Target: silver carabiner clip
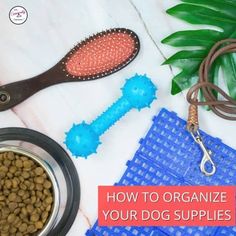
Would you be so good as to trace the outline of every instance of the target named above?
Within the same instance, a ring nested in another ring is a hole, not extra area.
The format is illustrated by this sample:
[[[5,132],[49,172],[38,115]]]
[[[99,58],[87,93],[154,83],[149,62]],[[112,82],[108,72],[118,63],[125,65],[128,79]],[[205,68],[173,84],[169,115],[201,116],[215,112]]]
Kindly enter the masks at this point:
[[[204,154],[202,159],[200,165],[201,172],[205,174],[206,176],[210,176],[214,175],[216,171],[216,167],[214,162],[212,161],[211,156],[212,155],[211,151],[206,148],[203,141],[201,136],[199,132],[199,131],[195,132],[190,132],[192,136],[196,143],[198,143]],[[209,172],[206,170],[206,166],[207,162],[210,162],[212,168],[211,172]]]

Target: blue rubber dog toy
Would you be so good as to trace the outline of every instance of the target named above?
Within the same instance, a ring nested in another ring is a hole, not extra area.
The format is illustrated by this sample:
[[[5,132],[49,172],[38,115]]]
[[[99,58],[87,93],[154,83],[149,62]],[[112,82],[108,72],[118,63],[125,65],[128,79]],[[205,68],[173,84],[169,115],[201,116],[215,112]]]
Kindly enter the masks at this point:
[[[91,154],[96,152],[98,145],[102,143],[99,141],[99,137],[108,129],[113,125],[123,116],[129,111],[133,108],[135,108],[139,110],[145,107],[149,107],[150,105],[156,97],[155,94],[157,90],[155,86],[151,81],[146,75],[137,75],[127,80],[123,88],[121,88],[123,95],[117,101],[95,120],[90,124],[83,122],[77,125],[74,124],[68,133],[66,133],[66,138],[65,143],[67,147],[71,152],[74,156],[79,157],[78,156],[86,158]]]

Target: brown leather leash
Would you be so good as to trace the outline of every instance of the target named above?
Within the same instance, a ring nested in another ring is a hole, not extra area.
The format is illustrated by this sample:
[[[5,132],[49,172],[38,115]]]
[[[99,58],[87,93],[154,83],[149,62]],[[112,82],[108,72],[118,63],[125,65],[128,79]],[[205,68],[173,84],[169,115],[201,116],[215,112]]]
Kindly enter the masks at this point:
[[[189,112],[187,124],[187,129],[192,135],[194,139],[200,146],[203,151],[204,155],[201,162],[200,167],[201,170],[205,175],[210,176],[214,174],[216,170],[215,164],[213,162],[211,158],[211,153],[205,146],[199,132],[198,110],[198,106],[202,106],[207,105],[218,116],[224,119],[231,120],[236,120],[236,101],[225,92],[221,88],[214,84],[209,81],[209,72],[213,63],[214,63],[216,59],[225,54],[229,53],[236,52],[236,39],[226,39],[218,42],[213,46],[208,55],[201,64],[199,70],[199,82],[190,88],[187,94],[187,100],[190,104],[189,108]],[[210,172],[207,171],[205,166],[208,161],[212,166],[212,171]],[[199,101],[198,98],[201,89],[204,101]],[[214,92],[219,93],[224,100],[219,100],[215,95]]]

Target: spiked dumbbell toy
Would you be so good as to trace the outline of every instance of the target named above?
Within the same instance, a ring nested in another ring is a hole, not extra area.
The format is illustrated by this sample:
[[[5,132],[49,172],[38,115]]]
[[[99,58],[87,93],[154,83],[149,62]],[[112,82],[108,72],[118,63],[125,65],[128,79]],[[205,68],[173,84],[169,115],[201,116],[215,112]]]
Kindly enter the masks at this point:
[[[123,95],[110,107],[102,114],[90,124],[83,122],[77,125],[74,124],[73,126],[66,135],[65,143],[67,147],[71,152],[74,156],[79,157],[78,156],[86,158],[91,154],[96,152],[98,145],[101,144],[99,139],[101,135],[119,120],[123,116],[129,111],[133,108],[135,108],[139,110],[145,107],[149,107],[150,105],[156,97],[155,94],[157,90],[155,86],[151,81],[146,75],[137,75],[137,74],[131,78],[127,80],[123,88],[121,88]]]

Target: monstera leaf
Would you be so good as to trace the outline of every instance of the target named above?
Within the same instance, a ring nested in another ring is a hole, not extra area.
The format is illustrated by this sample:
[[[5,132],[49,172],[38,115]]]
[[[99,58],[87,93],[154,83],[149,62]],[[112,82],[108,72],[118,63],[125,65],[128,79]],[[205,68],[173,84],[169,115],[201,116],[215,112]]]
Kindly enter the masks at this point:
[[[172,89],[171,93],[174,95],[190,87],[198,81],[198,70],[201,63],[208,53],[211,47],[218,41],[227,38],[236,38],[236,0],[181,0],[182,3],[174,7],[167,10],[168,14],[192,24],[200,25],[204,25],[204,29],[180,31],[173,34],[162,40],[162,43],[177,47],[181,47],[182,50],[172,56],[164,62],[164,64],[171,65],[179,68],[182,71],[174,77],[172,81]],[[227,54],[218,59],[214,64],[211,71],[210,80],[216,84],[218,84],[218,73],[220,67],[222,69],[227,87],[229,91],[230,96],[236,99],[236,54]]]

